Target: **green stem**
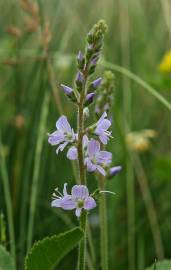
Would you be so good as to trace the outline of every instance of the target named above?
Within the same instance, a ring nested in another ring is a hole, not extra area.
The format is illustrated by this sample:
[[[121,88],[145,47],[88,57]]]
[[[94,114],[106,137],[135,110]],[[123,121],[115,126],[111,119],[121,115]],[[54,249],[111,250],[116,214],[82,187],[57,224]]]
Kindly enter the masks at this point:
[[[13,213],[11,199],[10,189],[8,175],[6,166],[5,159],[3,151],[3,147],[1,141],[1,136],[0,139],[0,169],[2,180],[4,190],[6,207],[7,209],[8,226],[10,241],[10,246],[11,254],[13,257],[15,263],[16,265],[16,261],[15,244],[15,237],[14,230]]]
[[[100,218],[100,235],[101,239],[100,243],[101,243],[100,247],[101,253],[101,269],[103,270],[107,270],[109,269],[108,264],[108,232],[107,219],[106,202],[106,198],[104,193],[101,193],[99,202]],[[99,179],[99,184],[100,190],[104,190],[105,184],[103,176],[100,176]]]
[[[81,228],[84,232],[84,236],[82,240],[80,242],[79,247],[78,264],[78,270],[85,270],[86,260],[86,230],[87,216],[87,212],[85,211],[83,211],[80,218],[80,226]]]

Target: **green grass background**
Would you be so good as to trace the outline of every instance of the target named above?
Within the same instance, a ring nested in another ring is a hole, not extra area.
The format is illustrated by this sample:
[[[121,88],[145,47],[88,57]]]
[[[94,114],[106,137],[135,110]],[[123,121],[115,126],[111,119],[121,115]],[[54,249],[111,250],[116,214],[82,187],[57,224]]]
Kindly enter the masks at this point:
[[[66,0],[40,0],[39,4],[41,8],[41,20],[43,24],[48,20],[52,37],[49,46],[48,54],[51,70],[47,69],[47,63],[41,58],[44,54],[41,44],[41,26],[33,33],[26,33],[25,19],[28,14],[22,10],[19,1],[11,0],[0,0],[0,7],[1,12],[0,21],[0,118],[1,154],[3,158],[3,163],[1,157],[0,190],[0,211],[4,214],[7,227],[7,240],[5,244],[9,249],[10,243],[6,203],[6,197],[4,191],[4,182],[9,181],[15,231],[16,247],[18,269],[23,269],[23,257],[26,253],[31,194],[36,190],[35,213],[33,236],[34,241],[72,227],[78,223],[72,212],[56,211],[50,207],[51,195],[56,186],[62,187],[64,182],[68,182],[70,187],[75,183],[72,166],[65,156],[65,151],[57,157],[55,150],[47,142],[47,133],[54,130],[56,121],[61,113],[66,114],[74,127],[76,120],[76,111],[74,106],[67,101],[59,87],[60,83],[72,85],[76,71],[75,62],[75,56],[79,49],[84,50],[86,33],[100,18],[105,19],[108,26],[102,58],[109,62],[127,68],[150,84],[169,101],[171,97],[171,82],[170,75],[166,76],[161,74],[158,70],[158,65],[164,53],[170,49],[171,35],[171,25],[170,20],[171,2],[163,0],[96,0],[92,1]],[[151,226],[143,197],[150,192],[160,230],[165,258],[171,257],[171,159],[170,137],[171,133],[170,116],[170,111],[154,97],[138,84],[119,73],[115,72],[116,82],[114,95],[113,116],[114,120],[113,129],[114,139],[110,144],[108,149],[113,152],[115,165],[122,164],[123,168],[122,173],[107,183],[107,189],[116,192],[116,196],[107,196],[109,228],[109,253],[110,269],[144,270],[157,257],[154,238],[156,231]],[[129,152],[125,144],[125,137],[128,131],[141,130],[147,128],[157,130],[158,136],[154,140],[149,151],[135,157],[133,152]],[[98,208],[90,213],[90,225],[93,236],[94,250],[96,256],[95,269],[99,269],[99,235]],[[76,250],[61,263],[59,269],[75,269]],[[17,26],[23,33],[21,37],[17,38],[9,34],[6,30],[10,25]],[[97,184],[93,176],[89,176],[88,181],[91,191],[95,188]],[[143,195],[140,182],[142,178],[148,181],[147,191],[143,186]],[[105,68],[100,64],[96,74],[101,75]],[[6,59],[13,60],[13,64],[7,63]],[[18,125],[17,119],[23,119]]]

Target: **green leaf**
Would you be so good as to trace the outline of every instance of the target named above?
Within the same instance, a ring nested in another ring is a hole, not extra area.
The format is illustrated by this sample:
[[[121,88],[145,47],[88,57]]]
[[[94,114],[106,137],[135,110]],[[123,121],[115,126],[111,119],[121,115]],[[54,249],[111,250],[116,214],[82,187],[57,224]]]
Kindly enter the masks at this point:
[[[12,257],[10,255],[2,245],[0,245],[0,270],[15,270],[15,266],[14,261]]]
[[[155,269],[155,264],[154,264],[150,267],[146,268],[146,270],[171,270],[171,260],[164,260],[160,262],[158,262],[156,263],[156,267]]]
[[[53,237],[47,237],[40,241],[34,244],[31,250],[28,254],[25,260],[25,270],[39,270],[37,269],[46,270],[52,270],[60,261],[60,260],[76,246],[83,236],[83,232],[80,228],[76,228],[74,229],[61,234],[52,236]]]

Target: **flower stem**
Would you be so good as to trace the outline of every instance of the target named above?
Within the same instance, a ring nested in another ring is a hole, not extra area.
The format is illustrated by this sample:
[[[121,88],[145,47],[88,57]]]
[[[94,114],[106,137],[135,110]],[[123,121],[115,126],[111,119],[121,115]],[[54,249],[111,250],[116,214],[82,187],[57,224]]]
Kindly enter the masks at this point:
[[[83,211],[80,218],[80,226],[81,228],[84,232],[84,236],[82,240],[80,242],[79,246],[78,263],[78,270],[85,270],[86,258],[86,230],[87,216],[87,212],[85,211]]]
[[[106,204],[106,198],[104,193],[101,193],[99,202],[100,218],[100,230],[101,244],[100,248],[101,252],[101,269],[104,270],[108,270],[108,233],[107,219]],[[104,190],[105,188],[105,184],[103,176],[100,176],[99,179],[99,184],[100,190]]]

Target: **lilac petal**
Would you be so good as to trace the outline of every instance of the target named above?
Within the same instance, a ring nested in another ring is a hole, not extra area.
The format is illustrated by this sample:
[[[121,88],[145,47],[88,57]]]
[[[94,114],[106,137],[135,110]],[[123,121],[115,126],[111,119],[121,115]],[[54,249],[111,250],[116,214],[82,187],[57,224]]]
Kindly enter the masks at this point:
[[[65,210],[71,210],[75,208],[76,208],[76,204],[75,200],[72,200],[74,199],[70,196],[64,196],[61,201],[60,203],[60,207]]]
[[[67,153],[67,158],[71,160],[77,160],[78,159],[78,155],[77,148],[75,146],[71,146],[73,147],[70,147]]]
[[[96,165],[93,164],[90,159],[87,158],[86,160],[87,170],[89,172],[94,172],[96,169]]]
[[[105,171],[101,166],[97,165],[96,167],[99,172],[104,176],[106,175],[106,172]]]
[[[84,204],[84,209],[88,210],[92,209],[96,207],[96,203],[94,199],[93,198],[89,196],[89,197],[85,199]]]
[[[99,130],[106,130],[111,126],[111,122],[107,119],[102,119],[104,120],[101,120],[97,127]]]
[[[67,95],[71,95],[73,91],[73,89],[63,84],[61,84],[61,86],[63,90]]]
[[[67,196],[68,195],[67,190],[67,183],[64,184],[63,192],[64,196]]]
[[[101,151],[98,153],[97,160],[99,163],[108,162],[110,161],[111,163],[112,159],[112,153],[111,153],[107,151]]]
[[[84,185],[74,185],[72,188],[71,193],[74,198],[80,199],[84,199],[88,197],[89,196],[89,192],[86,186]]]
[[[76,208],[75,213],[76,216],[79,217],[81,216],[81,210],[83,209],[79,208]]]
[[[55,199],[51,202],[51,206],[54,207],[61,207],[62,198],[60,199]]]
[[[100,141],[104,144],[106,145],[109,139],[109,137],[107,135],[103,134],[99,136]]]
[[[106,116],[107,118],[107,113],[105,111],[100,118],[97,123],[98,125],[103,121]]]
[[[64,142],[64,143],[59,145],[59,146],[56,150],[56,154],[58,154],[60,150],[62,152],[66,146],[67,146],[68,142]]]
[[[72,133],[72,130],[70,125],[68,121],[66,115],[65,117],[64,115],[60,117],[56,123],[56,125],[57,129],[58,129],[64,132],[71,133]]]
[[[57,145],[63,141],[64,140],[64,136],[62,132],[60,131],[56,131],[48,135],[49,136],[48,141],[51,145]]]
[[[119,173],[121,173],[119,172],[123,169],[122,168],[121,166],[116,166],[111,168],[110,169],[110,176],[114,176],[118,174]]]
[[[100,150],[100,143],[97,141],[93,139],[88,143],[88,155],[91,157],[95,156]]]
[[[83,138],[83,148],[87,147],[89,141],[87,135],[84,135]]]

